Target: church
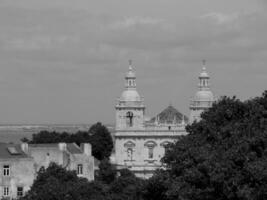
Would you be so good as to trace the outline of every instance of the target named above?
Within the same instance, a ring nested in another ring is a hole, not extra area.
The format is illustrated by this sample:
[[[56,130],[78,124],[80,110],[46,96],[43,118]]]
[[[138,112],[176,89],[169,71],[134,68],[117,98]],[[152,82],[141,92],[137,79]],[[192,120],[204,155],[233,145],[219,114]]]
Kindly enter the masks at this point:
[[[127,168],[134,172],[137,177],[144,178],[148,178],[152,176],[154,171],[157,169],[163,168],[161,160],[165,153],[167,145],[176,141],[182,136],[187,134],[185,128],[187,124],[200,120],[200,114],[205,110],[212,106],[214,99],[213,94],[209,87],[209,76],[206,70],[204,62],[202,71],[199,77],[199,87],[197,92],[190,103],[190,116],[189,118],[170,105],[164,110],[156,116],[149,120],[145,115],[146,107],[144,103],[144,98],[139,95],[136,85],[136,75],[131,62],[129,62],[129,69],[125,77],[125,88],[117,102],[115,107],[116,111],[115,144],[115,154],[114,161],[118,170],[120,169]]]

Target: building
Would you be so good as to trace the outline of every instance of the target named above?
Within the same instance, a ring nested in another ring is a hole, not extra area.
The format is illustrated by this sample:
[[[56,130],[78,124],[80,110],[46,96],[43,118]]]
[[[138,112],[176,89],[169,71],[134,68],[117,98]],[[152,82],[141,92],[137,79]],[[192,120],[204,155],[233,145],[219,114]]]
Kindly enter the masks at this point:
[[[144,98],[139,95],[136,88],[136,76],[130,61],[129,70],[125,77],[125,89],[122,93],[121,97],[119,98],[115,107],[116,109],[116,120],[115,143],[115,161],[117,169],[128,168],[136,174],[137,177],[148,178],[152,176],[154,171],[162,167],[161,159],[164,155],[167,144],[175,141],[182,135],[186,135],[185,127],[188,121],[187,117],[179,112],[171,105],[158,115],[150,120],[146,120]]]
[[[40,168],[43,167],[47,168],[51,162],[53,162],[60,165],[68,170],[75,170],[78,176],[86,178],[90,181],[94,180],[94,158],[91,154],[91,145],[87,143],[81,145],[81,148],[74,143],[45,144],[32,144],[22,143],[21,145],[7,144],[0,143],[0,174],[1,172],[0,181],[0,198],[2,197],[6,198],[13,199],[23,196],[25,192],[29,190],[35,179]]]
[[[90,181],[94,180],[94,158],[91,154],[91,146],[89,143],[83,144],[80,147],[74,143],[69,143],[47,144],[28,144],[30,145],[24,143],[24,151],[30,156],[34,159],[34,163],[35,171],[38,172],[41,167],[47,168],[51,162],[53,162],[60,165],[68,170],[75,170],[78,176],[86,178]]]
[[[201,113],[211,107],[214,101],[215,101],[214,96],[210,88],[209,78],[210,80],[210,78],[206,70],[205,63],[205,61],[203,61],[203,66],[202,71],[199,76],[199,81],[198,90],[193,98],[190,103],[190,115],[189,119],[190,123],[193,123],[195,121],[199,121],[201,118]]]
[[[26,154],[23,150],[20,145],[8,144],[1,143],[0,146],[0,198],[5,197],[3,198],[7,198],[14,199],[23,196],[25,192],[29,190],[32,184],[35,177],[34,161],[33,158]]]

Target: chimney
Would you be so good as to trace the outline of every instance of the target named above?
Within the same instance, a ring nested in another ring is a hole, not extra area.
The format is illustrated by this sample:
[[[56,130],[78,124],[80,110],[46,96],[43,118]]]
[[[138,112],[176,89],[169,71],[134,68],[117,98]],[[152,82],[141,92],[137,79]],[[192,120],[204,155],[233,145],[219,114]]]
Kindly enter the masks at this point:
[[[25,142],[21,143],[21,148],[24,153],[28,155],[29,151],[29,148],[28,143],[23,143]]]
[[[81,145],[82,149],[84,154],[88,156],[91,156],[92,155],[91,151],[92,153],[92,148],[90,143],[84,143],[82,144]]]
[[[68,150],[67,149],[67,144],[65,143],[58,143],[59,149],[59,150],[64,151]]]

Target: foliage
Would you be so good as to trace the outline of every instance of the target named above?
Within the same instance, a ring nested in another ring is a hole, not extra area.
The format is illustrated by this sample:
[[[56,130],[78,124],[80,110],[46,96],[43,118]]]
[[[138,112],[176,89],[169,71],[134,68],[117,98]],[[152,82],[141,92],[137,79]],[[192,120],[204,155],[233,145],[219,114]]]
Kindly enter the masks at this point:
[[[38,173],[37,177],[33,184],[31,188],[21,200],[142,200],[142,192],[144,181],[140,179],[135,177],[133,173],[126,169],[122,170],[120,177],[114,177],[114,180],[108,184],[103,182],[97,181],[88,182],[87,179],[77,177],[76,173],[73,171],[68,171],[55,163],[51,163],[47,169],[41,168]]]
[[[104,200],[107,195],[106,193],[107,191],[103,185],[97,182],[93,182],[89,183],[86,179],[77,177],[76,173],[73,171],[68,171],[52,162],[47,169],[41,168],[38,173],[38,175],[32,186],[30,191],[21,199],[24,200],[100,200]]]
[[[141,200],[143,199],[142,196],[144,185],[144,180],[138,178],[131,172],[127,169],[125,169],[121,171],[121,175],[110,184],[110,188],[109,193],[110,191],[110,196],[111,200]]]
[[[96,179],[106,184],[109,184],[115,180],[116,176],[116,171],[115,167],[110,163],[110,161],[106,158],[102,160],[99,165],[99,171],[97,176]]]
[[[107,128],[99,122],[95,124],[91,126],[91,128],[89,129],[90,141],[91,145],[92,143],[92,152],[95,157],[99,160],[103,160],[105,158],[109,158],[111,154],[113,147],[113,143],[111,135]]]
[[[187,127],[189,134],[170,147],[163,161],[167,166],[170,180],[166,194],[169,200],[175,199],[182,200],[188,199],[201,200],[260,200],[267,199],[267,91],[262,96],[243,102],[235,98],[224,97],[214,104],[212,108],[202,114],[202,120]]]
[[[42,131],[36,134],[33,134],[32,139],[33,140],[28,141],[26,137],[22,139],[23,142],[36,143],[57,143],[61,142],[72,143],[74,142],[79,145],[82,143],[91,143],[92,147],[92,152],[93,156],[99,160],[101,160],[110,156],[113,148],[113,143],[111,135],[108,129],[103,125],[99,122],[93,125],[92,125],[89,131],[79,131],[74,134],[66,133],[68,132],[59,133],[54,131],[52,132],[46,131]]]
[[[143,195],[144,199],[149,200],[167,200],[166,192],[167,192],[170,180],[167,172],[162,170],[159,170],[154,173],[154,176],[147,180],[143,190]]]

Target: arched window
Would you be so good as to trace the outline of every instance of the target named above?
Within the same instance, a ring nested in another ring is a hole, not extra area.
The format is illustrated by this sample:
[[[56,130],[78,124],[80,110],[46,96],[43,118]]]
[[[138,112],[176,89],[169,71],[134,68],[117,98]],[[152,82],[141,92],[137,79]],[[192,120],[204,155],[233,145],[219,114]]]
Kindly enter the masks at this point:
[[[126,115],[126,123],[127,127],[132,127],[133,125],[133,113],[131,112],[127,112]]]
[[[124,146],[126,149],[126,160],[129,161],[133,161],[133,155],[135,144],[131,141],[129,141],[125,143]]]
[[[165,141],[161,143],[160,146],[162,146],[164,149],[164,156],[169,148],[169,146],[171,143],[167,141]]]
[[[154,149],[156,145],[157,147],[157,144],[153,141],[149,141],[145,143],[145,145],[148,149],[148,159],[153,159],[154,157]]]
[[[128,148],[127,151],[127,160],[132,161],[133,159],[133,149],[132,148]]]

